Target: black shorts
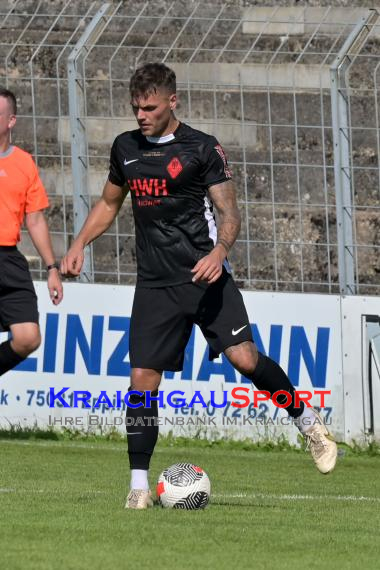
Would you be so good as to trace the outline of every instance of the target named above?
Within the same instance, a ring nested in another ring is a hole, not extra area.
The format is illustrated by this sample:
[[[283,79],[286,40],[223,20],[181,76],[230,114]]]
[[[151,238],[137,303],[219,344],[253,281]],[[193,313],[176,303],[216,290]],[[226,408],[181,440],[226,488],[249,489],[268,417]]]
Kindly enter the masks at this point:
[[[224,270],[218,281],[210,285],[202,283],[189,283],[163,288],[154,288],[136,287],[130,326],[130,359],[131,367],[173,371],[182,370],[185,349],[191,335],[193,324],[198,324],[210,347],[210,358],[214,358],[230,346],[253,339],[248,317],[241,294],[230,275]]]
[[[37,303],[37,298],[29,270],[28,264],[24,256],[18,251],[16,246],[0,246],[0,330],[9,330],[10,325],[27,322],[31,322],[38,323],[39,317]]]

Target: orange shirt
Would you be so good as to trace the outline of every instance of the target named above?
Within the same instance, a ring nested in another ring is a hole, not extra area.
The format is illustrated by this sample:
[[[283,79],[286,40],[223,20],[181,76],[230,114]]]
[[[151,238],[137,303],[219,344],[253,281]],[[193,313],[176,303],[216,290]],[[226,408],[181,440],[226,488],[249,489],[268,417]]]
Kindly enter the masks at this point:
[[[39,177],[37,167],[30,154],[15,146],[10,146],[8,150],[4,153],[0,153],[0,245],[16,245],[20,238],[20,228],[23,222],[24,214],[41,210],[45,208],[49,205],[45,189]]]

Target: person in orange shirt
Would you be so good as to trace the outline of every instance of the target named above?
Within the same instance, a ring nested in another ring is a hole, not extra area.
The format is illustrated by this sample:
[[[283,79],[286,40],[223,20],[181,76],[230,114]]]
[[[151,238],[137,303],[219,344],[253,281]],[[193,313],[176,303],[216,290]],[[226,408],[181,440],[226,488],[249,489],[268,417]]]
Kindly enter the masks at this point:
[[[12,339],[0,344],[0,376],[17,365],[39,346],[41,339],[36,295],[26,259],[17,248],[17,244],[20,239],[20,228],[24,220],[26,227],[37,250],[47,267],[49,292],[52,302],[56,305],[62,301],[63,290],[57,264],[55,260],[47,223],[42,211],[49,205],[45,189],[39,177],[37,168],[30,154],[11,144],[11,131],[16,122],[17,105],[15,95],[7,89],[0,87],[0,330],[11,330]]]

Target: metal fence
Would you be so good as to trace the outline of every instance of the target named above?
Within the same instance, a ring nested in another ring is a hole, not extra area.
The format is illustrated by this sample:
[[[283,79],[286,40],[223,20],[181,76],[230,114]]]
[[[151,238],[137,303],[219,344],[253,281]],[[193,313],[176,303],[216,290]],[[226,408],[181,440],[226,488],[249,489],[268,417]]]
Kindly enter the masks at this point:
[[[235,277],[240,287],[274,290],[376,294],[380,289],[380,272],[378,268],[380,187],[379,166],[379,104],[380,31],[377,10],[335,7],[242,7],[240,2],[113,2],[0,0],[0,80],[19,95],[20,112],[13,140],[34,155],[51,200],[49,221],[57,253],[62,256],[107,178],[110,146],[117,133],[136,127],[129,104],[128,83],[135,67],[147,61],[163,61],[177,72],[179,97],[178,118],[216,136],[225,148],[234,173],[243,222],[241,234],[231,256]],[[86,276],[95,282],[133,283],[135,279],[134,229],[129,198],[110,230],[95,242],[87,257]],[[38,258],[25,234],[22,244],[36,278],[44,277]]]

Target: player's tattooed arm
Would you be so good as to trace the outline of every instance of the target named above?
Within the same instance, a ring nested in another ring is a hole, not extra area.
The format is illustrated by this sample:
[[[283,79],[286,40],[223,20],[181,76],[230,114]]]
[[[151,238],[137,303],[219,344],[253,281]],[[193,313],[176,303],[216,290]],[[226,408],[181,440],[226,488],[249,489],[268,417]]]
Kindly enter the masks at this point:
[[[217,244],[210,253],[199,260],[192,270],[194,282],[201,281],[205,281],[210,284],[218,280],[222,273],[223,267],[223,263],[230,249],[234,243],[240,231],[240,214],[237,205],[235,188],[232,181],[227,181],[220,184],[214,185],[209,188],[209,194],[216,208],[219,217],[218,230],[218,237]]]
[[[217,211],[219,219],[218,228],[218,235],[217,244],[224,248],[226,256],[235,242],[239,234],[241,225],[241,219],[239,210],[237,205],[235,184],[230,180],[210,187],[209,192],[210,196]]]

